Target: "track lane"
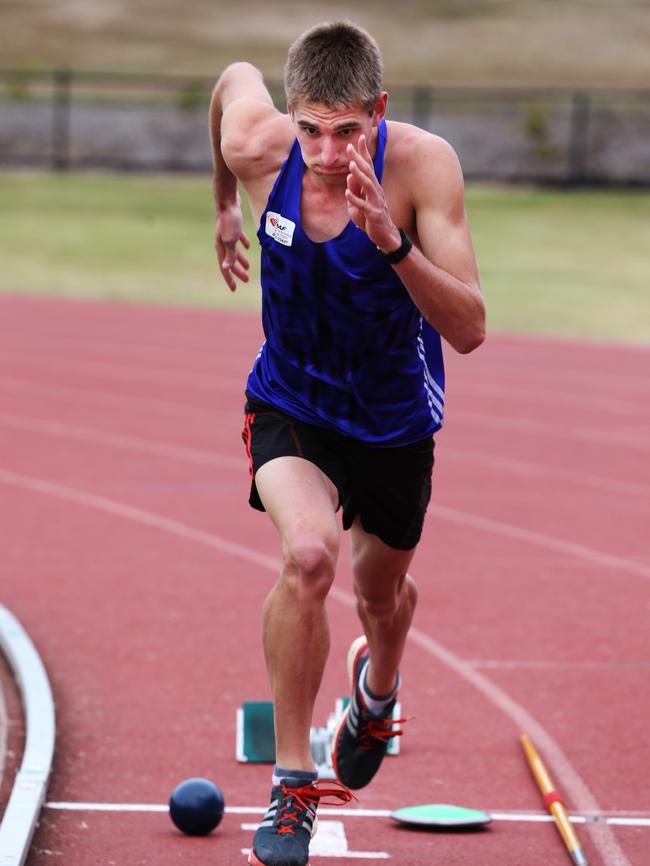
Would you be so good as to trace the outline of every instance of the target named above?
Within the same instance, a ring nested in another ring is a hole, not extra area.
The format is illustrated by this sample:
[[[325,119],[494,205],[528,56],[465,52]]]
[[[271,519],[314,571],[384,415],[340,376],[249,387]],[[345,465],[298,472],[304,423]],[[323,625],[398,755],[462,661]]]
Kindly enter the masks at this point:
[[[439,702],[441,694],[444,702],[443,718],[447,711],[454,718],[455,726],[445,727],[441,720],[436,714],[436,721],[440,722],[441,726],[447,735],[436,740],[435,747],[429,751],[428,746],[424,757],[430,758],[431,764],[440,767],[441,775],[443,783],[440,787],[447,791],[448,785],[453,791],[453,780],[458,771],[459,762],[468,760],[465,752],[477,748],[472,733],[473,724],[468,724],[468,716],[463,711],[469,707],[472,714],[476,709],[476,697],[467,696],[463,697],[464,693],[462,689],[460,701],[458,697],[458,685],[454,676],[447,677],[443,668],[433,667],[429,664],[427,675],[432,674],[437,686],[435,695],[425,695],[421,701],[418,697],[418,717],[424,712],[424,718],[431,718],[431,710],[439,710]],[[188,514],[193,518],[206,506],[213,509],[219,508],[218,524],[220,531],[224,525],[232,526],[233,531],[237,532],[237,520],[230,514],[226,514],[220,504],[222,498],[214,491],[208,493],[204,491],[205,495],[199,494],[196,498],[196,487],[190,496],[190,489],[183,489],[182,482],[178,477],[175,481],[176,470],[168,476],[166,472],[161,473],[162,462],[158,459],[151,467],[151,472],[148,477],[145,471],[140,478],[135,478],[127,484],[120,482],[115,478],[106,480],[101,474],[97,475],[96,472],[90,480],[84,477],[77,479],[84,485],[88,484],[92,487],[98,484],[106,491],[117,490],[128,491],[129,499],[133,498],[135,504],[143,506],[155,502],[163,506],[166,512],[182,514]],[[436,581],[437,586],[432,589],[429,600],[432,607],[425,605],[425,611],[436,609],[436,605],[440,605],[440,597],[435,590],[442,591],[443,596],[448,595],[445,613],[452,613],[457,606],[455,602],[458,596],[454,594],[453,584],[459,583],[463,584],[470,595],[472,590],[480,589],[482,581],[478,572],[475,581],[473,573],[465,577],[464,573],[467,569],[467,545],[462,541],[466,535],[459,526],[457,534],[455,529],[447,527],[441,528],[438,521],[430,521],[430,525],[436,527],[435,533],[438,537],[434,539],[434,532],[431,533],[430,543],[427,547],[426,558],[430,564],[435,562]],[[243,517],[251,528],[250,532],[255,534],[255,544],[267,544],[269,550],[274,550],[274,540],[272,535],[267,535],[264,526],[263,518],[256,520],[254,516],[246,513],[243,507],[238,517]],[[514,787],[521,786],[521,769],[518,755],[507,757],[502,768],[506,780],[512,783]],[[495,616],[493,624],[480,617],[476,621],[478,625],[477,631],[483,629],[483,648],[490,650],[496,649],[499,645],[494,640],[494,632],[495,626],[499,618]],[[463,648],[463,635],[458,632],[452,621],[448,624],[440,620],[440,616],[436,614],[431,625],[436,627],[434,632],[444,637],[449,635],[459,642],[459,649]],[[469,761],[469,768],[457,791],[461,792],[467,789],[467,781],[470,780],[471,787],[483,791],[481,784],[476,782],[476,772],[480,773],[482,764],[481,760]],[[496,751],[492,753],[489,748],[484,753],[481,749],[484,764],[486,754],[508,754],[508,742],[511,732],[495,730],[494,734],[495,738],[494,742]],[[463,731],[461,739],[465,749],[450,749],[453,754],[453,760],[449,760],[445,757],[441,757],[441,750],[449,749],[449,745],[454,739],[454,735],[458,736],[458,731]],[[594,636],[590,626],[595,625],[595,611],[593,616],[588,617],[588,621],[583,629],[578,645],[586,646],[585,640],[590,640]],[[630,578],[629,593],[624,591],[621,601],[621,610],[627,604],[628,609],[630,600],[634,598],[636,592],[634,578]],[[561,556],[557,561],[559,566],[564,569],[564,573],[575,579],[580,579],[580,572],[574,567],[568,567]],[[507,609],[506,598],[499,599],[497,604],[494,598],[490,599],[489,596],[484,599],[488,609],[496,605],[498,611]],[[565,737],[567,742],[575,746],[575,733],[572,740],[570,727],[568,724],[559,726],[562,742]],[[519,556],[521,561],[530,563],[530,552],[522,554],[518,553],[521,549],[518,543],[513,546],[512,552],[513,559]],[[523,682],[516,686],[516,690],[520,690],[519,698],[527,702],[527,695],[530,685]],[[233,402],[229,411],[238,416],[240,409],[241,398],[237,395],[232,398]],[[141,422],[147,433],[151,433],[152,427],[151,422],[145,418],[146,411],[140,411]],[[419,655],[412,656],[410,662],[412,676],[421,666],[421,662],[417,661]],[[494,561],[498,567],[504,558],[501,550],[495,544],[494,555]],[[491,839],[489,843],[484,840],[477,851],[478,857],[482,860],[479,850],[485,852],[486,844],[492,853],[494,849]],[[456,477],[450,475],[447,480],[439,479],[444,482],[445,497],[449,492],[452,483]],[[453,550],[448,549],[454,545],[459,545],[465,556],[455,559]],[[490,559],[490,555],[487,551],[492,549],[491,545],[487,548],[477,551],[476,556]],[[439,534],[448,535],[448,544],[442,546],[446,549],[441,553]],[[100,544],[101,537],[88,526],[85,531],[89,531],[96,544]],[[424,562],[421,571],[422,576],[421,585],[425,582],[429,582],[428,572],[430,568],[424,569]],[[502,640],[513,636],[512,624],[508,623]],[[535,613],[524,605],[524,616],[530,623],[530,616],[534,619]],[[531,799],[530,808],[535,808],[539,805],[535,799],[535,792],[529,792]],[[543,844],[550,842],[550,837],[542,835],[534,837]],[[354,619],[349,620],[342,616],[348,628],[352,628]],[[515,646],[520,646],[523,651],[528,648],[528,643],[518,644],[515,637]],[[458,706],[449,712],[450,701],[458,701]],[[192,437],[189,436],[180,440],[189,447]],[[124,552],[118,556],[118,565],[122,568],[122,559],[126,558]],[[454,577],[452,585],[444,577],[445,572]],[[634,632],[636,627],[634,620],[629,623],[629,631]],[[506,595],[511,596],[512,589],[508,580],[507,583]],[[387,768],[387,773],[395,780],[394,774],[396,767],[392,769]],[[441,445],[440,452],[440,464],[443,465],[444,449]],[[92,454],[89,448],[87,460],[89,467],[92,463]],[[138,426],[134,424],[131,430],[134,436],[138,435]],[[199,524],[207,525],[210,521],[200,516]],[[473,605],[468,618],[472,621],[472,614],[475,608],[479,609],[480,605]],[[561,643],[560,649],[569,649],[571,641],[567,641],[565,646]],[[372,797],[381,796],[381,792],[375,793],[369,790],[368,794]],[[112,616],[116,616],[117,612],[111,604],[109,608]],[[180,430],[183,426],[179,412],[178,427],[174,428]],[[544,575],[543,568],[538,571],[545,580],[549,580],[548,575]],[[156,692],[147,691],[147,695],[151,701]],[[343,651],[335,649],[333,663],[337,661],[335,657]],[[554,716],[552,720],[552,726],[558,726],[558,719]],[[61,469],[66,463],[67,458],[64,458],[57,468]],[[242,578],[250,580],[251,575],[244,571]],[[458,430],[452,431],[455,445]],[[580,707],[572,708],[571,713],[579,713]],[[239,768],[243,772],[247,773],[254,768]],[[224,442],[229,434],[232,439],[232,429],[225,435],[223,440]],[[113,620],[113,624],[117,629],[120,619]],[[137,403],[138,397],[133,393],[129,395],[134,397],[133,403]],[[421,729],[417,739],[421,740],[424,733]],[[508,459],[509,451],[504,451],[504,459]],[[245,479],[241,486],[241,491],[245,491]],[[515,629],[514,635],[525,634]],[[488,859],[483,862],[489,862],[492,854],[488,852]],[[558,588],[562,583],[562,579],[557,579]],[[417,764],[418,760],[412,753],[411,764],[415,758]],[[524,793],[519,789],[516,796],[520,796]],[[77,419],[78,423],[84,419],[80,415]],[[79,413],[83,412],[83,407],[80,403]],[[426,784],[427,780],[426,775],[421,780]],[[481,604],[483,604],[483,597],[479,592]],[[569,748],[569,753],[573,756],[573,748]],[[208,641],[208,632],[204,631],[205,637]],[[589,761],[584,766],[589,770]],[[623,636],[619,642],[623,646]],[[124,672],[128,672],[128,667],[124,667]],[[230,753],[228,753],[228,761],[231,761]],[[455,857],[454,852],[450,852],[451,857]],[[586,458],[585,465],[591,462]],[[114,538],[111,547],[115,547]],[[512,803],[506,804],[512,809]],[[476,479],[481,483],[481,476]],[[101,693],[106,699],[106,692]],[[593,601],[596,608],[597,599]],[[503,843],[502,836],[498,842]],[[175,486],[174,490],[166,489]],[[232,502],[229,498],[223,501]],[[167,567],[166,556],[165,558],[165,568]],[[469,570],[472,573],[471,561]],[[127,463],[125,470],[131,465]],[[447,858],[445,862],[453,862]],[[339,671],[338,679],[342,678]],[[116,411],[113,417],[118,417]],[[106,443],[101,448],[106,449]],[[121,549],[118,544],[116,550]],[[589,778],[589,771],[585,775]],[[120,689],[117,683],[115,688]],[[147,623],[145,618],[142,623]],[[222,853],[221,847],[218,854]],[[184,434],[190,432],[184,430]],[[34,459],[32,454],[30,461]],[[145,562],[149,558],[145,556]],[[544,625],[540,622],[540,628]],[[472,638],[471,633],[467,637]],[[227,770],[228,764],[224,764]],[[501,855],[505,849],[501,849]],[[593,780],[589,779],[590,785]],[[529,460],[531,455],[527,454]],[[489,652],[488,655],[495,656]],[[466,862],[459,860],[455,862]],[[53,549],[58,545],[54,544]],[[26,507],[26,511],[31,510]],[[474,557],[470,556],[470,561]],[[124,711],[127,709],[125,704]],[[544,598],[541,603],[544,604]],[[504,798],[506,792],[503,792]],[[204,435],[202,430],[201,435]]]

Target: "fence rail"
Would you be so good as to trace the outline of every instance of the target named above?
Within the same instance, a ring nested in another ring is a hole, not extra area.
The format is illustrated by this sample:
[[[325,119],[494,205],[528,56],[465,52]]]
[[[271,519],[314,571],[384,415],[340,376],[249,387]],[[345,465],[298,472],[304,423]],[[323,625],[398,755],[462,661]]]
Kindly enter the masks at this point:
[[[446,138],[458,152],[467,179],[588,184],[605,183],[650,184],[650,91],[543,89],[440,88],[421,86],[390,88],[389,117],[412,122]],[[61,171],[80,168],[106,168],[124,170],[210,171],[212,166],[207,127],[207,108],[214,79],[158,75],[87,72],[67,70],[33,71],[0,68],[0,164],[7,166],[39,166]],[[280,82],[269,83],[278,108],[285,103]]]

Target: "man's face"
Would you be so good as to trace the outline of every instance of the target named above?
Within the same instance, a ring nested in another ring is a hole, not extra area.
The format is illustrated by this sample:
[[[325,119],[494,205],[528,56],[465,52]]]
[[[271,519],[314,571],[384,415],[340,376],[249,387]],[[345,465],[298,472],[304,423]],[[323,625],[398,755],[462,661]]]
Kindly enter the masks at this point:
[[[289,106],[289,113],[294,125],[306,167],[324,181],[339,182],[348,175],[349,160],[346,154],[346,146],[351,143],[356,146],[360,135],[364,134],[370,143],[373,128],[377,126],[385,111],[385,100],[380,97],[371,114],[359,105],[335,109],[316,103],[301,101],[295,107]]]

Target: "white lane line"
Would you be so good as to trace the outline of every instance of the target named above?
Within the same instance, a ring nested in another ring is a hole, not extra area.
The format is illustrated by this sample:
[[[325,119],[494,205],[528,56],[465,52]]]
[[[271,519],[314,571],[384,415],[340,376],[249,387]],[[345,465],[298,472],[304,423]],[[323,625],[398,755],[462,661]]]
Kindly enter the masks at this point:
[[[62,485],[35,478],[31,478],[0,469],[0,481],[25,489],[59,498],[85,507],[89,507],[149,526],[155,529],[169,532],[190,541],[197,542],[231,555],[243,558],[279,573],[280,564],[278,560],[258,553],[248,547],[227,540],[215,535],[195,529],[174,519],[168,518],[103,497],[88,493]]]
[[[511,719],[520,731],[528,733],[548,762],[552,771],[579,811],[597,814],[602,811],[593,794],[553,737],[525,708],[485,676],[467,665],[463,660],[417,628],[411,628],[409,638],[438,659],[481,693],[491,702],[501,709],[505,715]],[[588,823],[588,829],[594,843],[608,866],[631,866],[630,862],[607,824]],[[354,598],[350,595],[350,601],[354,605]]]
[[[216,427],[218,421],[218,413],[216,409],[208,409],[202,406],[194,407],[189,404],[179,403],[138,396],[129,396],[120,391],[113,391],[31,382],[3,375],[0,379],[0,389],[8,393],[34,395],[50,400],[71,401],[83,404],[98,404],[121,410],[136,410],[140,412],[154,412],[171,417],[181,418],[189,422],[193,418]],[[243,410],[244,396],[242,390],[242,412]]]
[[[642,432],[637,432],[611,430],[608,426],[601,429],[577,425],[556,425],[551,418],[547,423],[514,416],[497,416],[471,411],[456,409],[452,418],[464,421],[467,427],[472,426],[481,430],[486,428],[533,435],[547,439],[551,438],[565,440],[570,439],[607,444],[613,444],[645,451],[650,450],[650,438]]]
[[[176,445],[152,439],[125,435],[77,425],[65,424],[50,420],[33,418],[0,412],[0,425],[20,430],[105,445],[111,447],[133,450],[196,463],[241,471],[245,465],[244,460],[229,456],[193,448]]]
[[[90,812],[141,813],[168,813],[169,807],[163,804],[143,804],[51,801],[46,803],[44,808],[61,811]],[[570,817],[571,821],[578,824],[603,823],[616,826],[650,827],[650,816],[645,817],[632,814],[586,813],[572,813]],[[549,814],[542,812],[504,811],[483,809],[496,821],[530,823],[550,823],[554,820]],[[323,816],[344,817],[355,819],[366,818],[390,818],[392,810],[382,809],[354,809],[319,807],[318,814]],[[231,807],[227,806],[225,810],[226,814],[239,815],[264,815],[268,806],[249,806]],[[250,828],[254,829],[258,826],[251,823]]]
[[[52,764],[55,740],[55,714],[52,694],[46,671],[33,643],[19,622],[8,609],[0,604],[0,649],[4,654],[15,676],[22,696],[25,718],[26,737],[21,765],[14,781],[11,793],[0,826],[0,863],[20,866],[24,863],[45,797]]]
[[[179,374],[177,370],[147,369],[138,366],[114,363],[104,363],[78,359],[72,360],[48,357],[39,362],[32,355],[4,350],[0,350],[0,357],[15,359],[20,363],[22,369],[39,372],[55,370],[73,373],[84,376],[89,375],[103,376],[115,380],[181,385],[188,388],[213,390],[219,388],[226,390],[235,389],[242,390],[243,382],[242,377],[233,377],[209,376],[197,373]]]
[[[559,746],[542,725],[518,703],[483,675],[473,669],[450,651],[418,629],[413,628],[408,637],[472,685],[514,722],[519,731],[526,730],[546,757],[551,769],[580,810],[597,813],[602,811],[588,788]],[[199,531],[177,521],[98,496],[89,494],[61,485],[0,470],[0,481],[19,487],[98,509],[157,528],[229,553],[268,568],[277,574],[281,563],[277,558],[259,554],[251,549],[205,532]],[[632,866],[607,825],[589,824],[590,833],[596,846],[609,866]],[[351,608],[356,610],[356,600],[352,594],[333,587],[330,595]]]
[[[503,522],[440,505],[430,504],[428,511],[445,520],[531,544],[584,560],[604,568],[610,568],[645,578],[650,578],[650,567],[639,562],[603,552],[596,549]]]
[[[142,334],[138,334],[137,343],[132,340],[121,341],[98,338],[95,334],[65,333],[41,333],[12,330],[8,331],[3,322],[3,338],[11,338],[18,341],[19,349],[30,348],[37,352],[43,349],[46,344],[53,348],[46,350],[46,355],[50,356],[61,353],[62,349],[69,351],[72,343],[80,343],[82,352],[87,347],[96,357],[96,351],[104,352],[112,358],[118,353],[122,358],[130,355],[134,358],[133,365],[141,363],[143,355],[153,356],[155,361],[182,358],[184,364],[194,361],[199,369],[204,370],[207,362],[216,364],[219,368],[233,360],[232,352],[221,344],[215,330],[215,339],[202,351],[194,349],[194,341],[191,346],[175,344],[158,345],[141,342]],[[251,334],[248,338],[251,342],[251,362],[264,337],[260,329],[259,334]],[[83,364],[87,359],[81,358],[78,363]],[[187,369],[188,375],[192,375],[192,369]]]
[[[65,438],[71,438],[115,447],[155,453],[170,458],[240,470],[242,466],[242,461],[231,456],[146,438],[124,435],[85,426],[62,423],[55,420],[37,418],[4,412],[0,417],[0,423],[8,427]],[[445,447],[442,459],[449,459],[456,462],[473,464],[508,473],[546,479],[555,478],[564,482],[569,481],[578,485],[605,491],[650,497],[650,486],[628,482],[622,482],[572,470],[554,469],[538,464]]]
[[[242,390],[242,376],[225,377],[187,370],[157,368],[144,368],[138,362],[129,363],[105,362],[83,358],[54,358],[50,355],[37,357],[33,354],[1,348],[0,357],[19,363],[22,370],[38,371],[51,370],[105,376],[119,380],[181,385],[198,390],[203,389],[213,390],[217,388]],[[459,384],[459,397],[472,394],[484,397],[505,398],[511,406],[515,397],[519,405],[523,399],[536,406],[540,404],[567,404],[573,407],[580,404],[602,410],[604,401],[601,392],[590,395],[581,390],[575,393],[560,393],[544,387],[533,389],[528,385],[524,387],[515,383],[504,385],[484,382],[478,383],[467,382]],[[607,396],[607,411],[611,414],[629,413],[637,417],[643,412],[642,417],[647,417],[647,405],[642,402],[625,401]]]
[[[66,436],[107,445],[155,453],[163,456],[214,465],[226,469],[241,470],[242,464],[237,458],[169,444],[164,442],[103,432],[89,428],[35,419],[25,419],[21,416],[0,413],[0,422],[21,429],[27,429],[51,435]],[[605,568],[610,567],[650,579],[650,567],[641,563],[548,535],[484,517],[431,503],[428,511],[446,520],[522,541],[581,558]]]
[[[542,670],[565,671],[645,671],[650,670],[650,662],[613,662],[567,661],[528,660],[466,659],[465,663],[469,666],[476,669],[511,670]]]
[[[564,404],[573,407],[580,406],[591,407],[602,415],[604,404],[610,416],[626,413],[633,415],[639,420],[648,419],[648,404],[643,401],[621,400],[608,394],[604,399],[602,387],[589,394],[582,388],[578,388],[572,392],[561,392],[543,382],[534,388],[527,378],[525,387],[518,383],[498,384],[481,381],[458,382],[456,400],[460,401],[467,396],[474,397],[503,398],[510,408],[515,400],[519,407],[524,402],[537,407],[544,404],[554,406]]]
[[[556,468],[543,464],[501,457],[491,454],[458,449],[444,445],[440,459],[445,460],[449,459],[458,463],[467,463],[494,470],[527,477],[536,477],[545,480],[555,479],[564,483],[568,482],[601,491],[636,495],[650,499],[650,485],[623,481],[609,477],[560,468]]]

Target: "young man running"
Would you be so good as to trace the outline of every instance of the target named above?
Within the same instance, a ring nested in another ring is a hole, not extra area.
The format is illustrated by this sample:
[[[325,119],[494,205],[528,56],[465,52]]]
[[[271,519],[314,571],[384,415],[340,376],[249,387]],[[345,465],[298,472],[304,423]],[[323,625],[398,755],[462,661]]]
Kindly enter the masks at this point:
[[[351,533],[354,584],[364,636],[353,643],[348,660],[352,700],[333,743],[333,761],[339,780],[350,789],[366,786],[378,769],[393,731],[390,722],[399,684],[399,666],[416,602],[416,585],[407,571],[420,536],[431,489],[433,435],[442,424],[444,387],[441,335],[459,352],[472,352],[484,339],[484,307],[464,209],[462,173],[453,150],[445,141],[408,124],[385,121],[387,94],[382,88],[382,59],[374,38],[360,28],[340,21],[307,30],[290,48],[285,74],[288,114],[276,110],[259,70],[244,62],[226,68],[214,88],[210,116],[215,168],[216,245],[221,273],[230,289],[249,278],[238,181],[246,191],[259,230],[265,340],[247,381],[244,438],[252,470],[251,506],[266,511],[280,533],[283,569],[263,608],[263,643],[275,710],[276,757],[269,810],[254,837],[250,863],[260,866],[305,866],[319,799],[334,792],[343,800],[351,796],[344,787],[318,785],[310,752],[309,727],[329,648],[325,601],[334,578],[339,545],[338,508],[343,507],[343,527]]]

